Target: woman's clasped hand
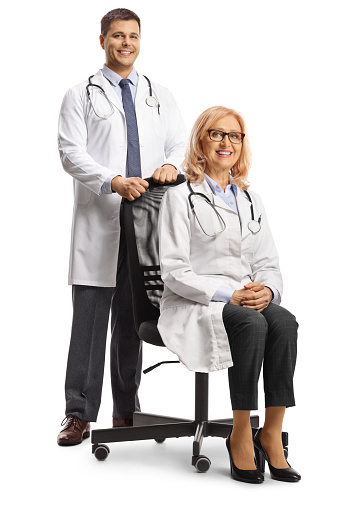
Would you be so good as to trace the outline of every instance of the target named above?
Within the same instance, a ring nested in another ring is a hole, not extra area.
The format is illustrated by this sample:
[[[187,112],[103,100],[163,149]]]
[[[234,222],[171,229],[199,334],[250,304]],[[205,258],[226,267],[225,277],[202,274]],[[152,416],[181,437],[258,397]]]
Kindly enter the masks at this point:
[[[256,281],[245,285],[243,289],[234,291],[230,303],[233,304],[249,308],[254,309],[260,312],[268,306],[272,299],[273,294],[271,290],[263,284]]]

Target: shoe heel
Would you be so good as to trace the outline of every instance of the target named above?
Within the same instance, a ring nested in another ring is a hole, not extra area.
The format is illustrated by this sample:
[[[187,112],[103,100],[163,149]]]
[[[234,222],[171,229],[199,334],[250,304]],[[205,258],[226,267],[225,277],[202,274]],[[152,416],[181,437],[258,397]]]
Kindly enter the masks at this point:
[[[90,436],[90,432],[85,432],[83,435],[83,439],[89,438]]]
[[[231,457],[229,461],[230,463],[230,471],[232,478],[234,474],[233,464],[233,460],[232,462]]]
[[[257,467],[263,474],[265,471],[265,459],[263,454],[256,448],[255,449],[255,458]]]

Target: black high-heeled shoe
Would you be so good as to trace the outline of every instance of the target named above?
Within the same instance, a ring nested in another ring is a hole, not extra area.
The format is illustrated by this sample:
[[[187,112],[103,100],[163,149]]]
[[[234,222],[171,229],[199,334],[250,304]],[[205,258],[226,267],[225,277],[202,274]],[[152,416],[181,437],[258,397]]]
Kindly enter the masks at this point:
[[[226,445],[228,450],[230,461],[230,466],[231,474],[232,478],[238,481],[249,483],[258,484],[262,483],[264,481],[264,477],[262,473],[258,469],[252,470],[245,470],[237,468],[234,463],[232,456],[230,445],[230,438],[231,432],[226,440]]]
[[[288,462],[289,468],[285,468],[279,469],[272,466],[269,460],[269,458],[260,440],[260,434],[262,427],[256,433],[253,441],[255,450],[256,464],[263,474],[265,470],[265,460],[267,461],[270,471],[272,479],[280,481],[291,482],[297,482],[301,479],[301,475],[295,470],[290,466]]]

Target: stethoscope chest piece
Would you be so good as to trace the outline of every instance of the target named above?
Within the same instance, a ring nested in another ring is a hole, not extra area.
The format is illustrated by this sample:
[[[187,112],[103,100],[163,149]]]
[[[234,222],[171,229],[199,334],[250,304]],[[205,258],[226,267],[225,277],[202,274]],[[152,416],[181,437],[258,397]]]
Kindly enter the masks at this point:
[[[146,98],[146,103],[149,107],[153,107],[157,105],[157,100],[154,96],[150,96]]]
[[[153,95],[152,86],[150,81],[148,77],[144,75],[144,77],[146,80],[148,84],[149,88],[149,95],[146,99],[145,101],[148,106],[150,107],[154,107],[158,104],[158,100]],[[158,112],[160,115],[160,111],[158,108]]]
[[[261,229],[261,226],[259,222],[253,219],[249,221],[248,225],[248,229],[254,234],[258,233]]]

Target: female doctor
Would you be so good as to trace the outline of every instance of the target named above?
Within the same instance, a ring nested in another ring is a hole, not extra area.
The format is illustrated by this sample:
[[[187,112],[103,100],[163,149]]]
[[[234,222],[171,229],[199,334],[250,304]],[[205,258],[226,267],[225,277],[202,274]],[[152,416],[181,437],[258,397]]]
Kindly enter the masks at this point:
[[[260,456],[268,462],[272,478],[282,481],[300,481],[300,476],[285,460],[281,437],[283,419],[286,407],[294,406],[293,377],[296,361],[298,325],[294,316],[280,305],[282,286],[278,257],[260,196],[248,189],[247,178],[251,160],[249,144],[243,119],[237,112],[218,105],[203,112],[194,124],[183,167],[188,181],[166,192],[161,206],[159,227],[161,271],[165,287],[161,305],[161,314],[158,326],[165,345],[178,356],[182,363],[191,371],[206,372],[228,368],[230,393],[233,412],[233,429],[226,442],[229,453],[232,477],[238,481],[260,483],[265,479],[258,467]],[[258,408],[258,379],[263,364],[266,413],[264,427],[257,432],[253,443],[249,412]]]

